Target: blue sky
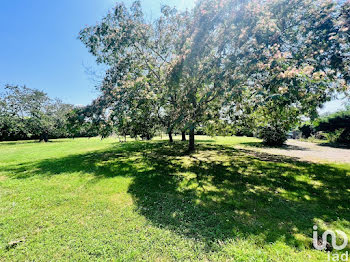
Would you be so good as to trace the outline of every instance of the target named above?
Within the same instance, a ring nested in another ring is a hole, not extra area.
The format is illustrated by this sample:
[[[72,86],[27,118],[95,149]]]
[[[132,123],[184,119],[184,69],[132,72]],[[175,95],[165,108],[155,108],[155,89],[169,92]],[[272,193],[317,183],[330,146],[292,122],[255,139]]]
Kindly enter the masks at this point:
[[[45,91],[52,97],[57,97],[68,103],[85,105],[91,102],[98,94],[95,90],[95,82],[87,71],[98,70],[94,59],[83,45],[77,38],[79,31],[87,25],[93,25],[101,19],[115,4],[116,0],[1,0],[0,9],[0,89],[6,84],[21,85]],[[167,4],[183,9],[192,7],[195,0],[142,0],[143,7],[149,18],[158,17],[161,4]],[[333,111],[341,106],[341,102],[337,101],[327,105],[323,111]],[[124,2],[129,4],[133,1],[129,0]]]
[[[52,97],[57,97],[68,103],[77,104],[89,104],[97,95],[95,88],[95,83],[86,71],[96,70],[95,60],[87,51],[83,44],[77,39],[79,31],[87,25],[93,25],[97,22],[115,5],[116,1],[110,0],[0,0],[0,89],[6,84],[21,85],[45,91]],[[194,4],[191,0],[142,0],[143,6],[149,17],[158,17],[161,4],[167,4],[184,9]],[[129,4],[133,1],[123,1]]]

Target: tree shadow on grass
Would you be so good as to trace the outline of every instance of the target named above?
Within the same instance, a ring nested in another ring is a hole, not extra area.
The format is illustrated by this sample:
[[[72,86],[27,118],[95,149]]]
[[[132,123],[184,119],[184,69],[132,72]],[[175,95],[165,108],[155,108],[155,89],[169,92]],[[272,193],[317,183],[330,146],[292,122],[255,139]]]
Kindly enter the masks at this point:
[[[350,179],[349,170],[333,167],[328,165],[299,162],[291,158],[260,153],[246,149],[235,149],[228,146],[199,143],[196,152],[190,155],[186,154],[187,144],[178,142],[171,145],[166,142],[130,142],[117,145],[107,150],[55,159],[49,159],[28,165],[5,167],[0,170],[12,173],[14,179],[25,179],[34,176],[49,176],[77,172],[92,174],[98,179],[120,176],[134,177],[128,191],[132,196],[138,212],[157,227],[166,228],[187,237],[202,240],[210,249],[213,243],[237,237],[250,238],[257,244],[262,246],[281,241],[292,247],[307,247],[311,244],[312,228],[315,223],[319,223],[334,226],[350,227],[350,216],[349,191]]]

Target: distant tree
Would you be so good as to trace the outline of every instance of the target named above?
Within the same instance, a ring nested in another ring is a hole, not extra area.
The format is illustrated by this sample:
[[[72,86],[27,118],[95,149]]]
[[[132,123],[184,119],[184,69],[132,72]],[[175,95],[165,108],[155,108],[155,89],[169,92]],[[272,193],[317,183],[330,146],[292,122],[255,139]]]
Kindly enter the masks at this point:
[[[21,139],[28,138],[37,135],[41,130],[41,124],[33,119],[35,117],[39,118],[39,113],[43,107],[43,105],[48,99],[45,93],[36,90],[32,90],[24,86],[23,87],[15,86],[9,86],[5,86],[3,94],[2,95],[2,101],[1,112],[2,118],[5,118],[6,127],[3,130],[3,138],[12,139],[10,138]]]
[[[308,121],[308,122],[303,123],[299,128],[300,132],[301,131],[303,139],[304,138],[308,138],[312,136],[315,132],[315,128],[314,128],[313,124]]]
[[[66,129],[66,114],[72,109],[71,105],[65,104],[58,100],[52,100],[44,92],[26,87],[14,86],[7,85],[0,97],[0,130],[1,140],[11,140],[37,138],[43,141],[48,141],[49,137],[54,138],[69,136]]]
[[[53,121],[53,128],[50,130],[49,135],[50,137],[55,138],[70,137],[70,135],[69,131],[67,127],[68,123],[68,114],[73,110],[74,106],[70,104],[63,103],[61,100],[57,99],[53,100],[52,99],[49,107],[48,106],[48,111],[50,118],[51,116],[51,121]]]
[[[334,142],[350,144],[350,109],[347,109],[330,115],[326,117],[321,118],[315,121],[315,129],[318,131],[322,131],[326,133],[333,133],[337,135],[334,137],[335,141]]]
[[[75,138],[76,137],[94,137],[99,135],[99,126],[90,119],[85,116],[86,112],[86,108],[84,107],[75,107],[67,113],[67,122],[66,126],[69,134],[69,137]]]
[[[0,97],[0,140],[7,140],[11,137],[19,137],[24,135],[23,132],[24,131],[23,126],[20,122],[18,118],[16,118],[16,114],[14,110],[13,111],[13,106],[4,94]]]

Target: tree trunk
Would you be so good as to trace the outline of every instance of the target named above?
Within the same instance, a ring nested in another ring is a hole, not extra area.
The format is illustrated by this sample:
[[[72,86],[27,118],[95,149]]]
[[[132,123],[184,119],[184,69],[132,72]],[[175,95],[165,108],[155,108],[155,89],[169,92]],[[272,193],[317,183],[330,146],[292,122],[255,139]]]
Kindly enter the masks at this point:
[[[189,151],[194,151],[195,149],[195,136],[194,131],[195,133],[195,128],[193,127],[191,127],[189,133]]]
[[[45,133],[42,133],[40,137],[40,142],[45,141],[43,142],[48,142],[49,138],[48,139],[48,135],[45,131]]]
[[[183,130],[182,133],[182,141],[186,141],[186,134]]]
[[[173,137],[171,132],[168,133],[169,137],[169,142],[172,143],[173,141]]]

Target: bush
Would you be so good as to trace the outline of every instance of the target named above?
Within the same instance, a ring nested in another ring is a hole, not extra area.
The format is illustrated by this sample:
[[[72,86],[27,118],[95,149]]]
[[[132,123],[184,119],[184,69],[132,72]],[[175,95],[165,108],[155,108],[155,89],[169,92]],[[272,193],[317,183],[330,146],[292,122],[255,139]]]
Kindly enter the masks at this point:
[[[325,132],[330,142],[333,142],[343,144],[350,144],[350,109],[345,110],[337,112],[326,117],[324,117],[318,120],[316,124],[316,130]]]
[[[312,136],[314,139],[322,140],[326,140],[328,139],[327,134],[321,131],[317,132]]]
[[[332,132],[326,133],[326,136],[330,143],[348,144],[349,146],[350,142],[350,131],[349,131],[345,129],[339,129]]]
[[[262,139],[264,144],[270,146],[282,146],[285,142],[287,139],[287,133],[283,128],[270,126],[266,126],[261,128],[259,133],[259,137]]]
[[[253,137],[254,135],[253,130],[248,128],[242,128],[238,130],[235,133],[236,136],[240,136]]]
[[[314,127],[310,124],[306,123],[302,125],[299,129],[301,131],[302,135],[302,137],[307,139],[307,138],[311,137],[314,133],[315,132]]]

